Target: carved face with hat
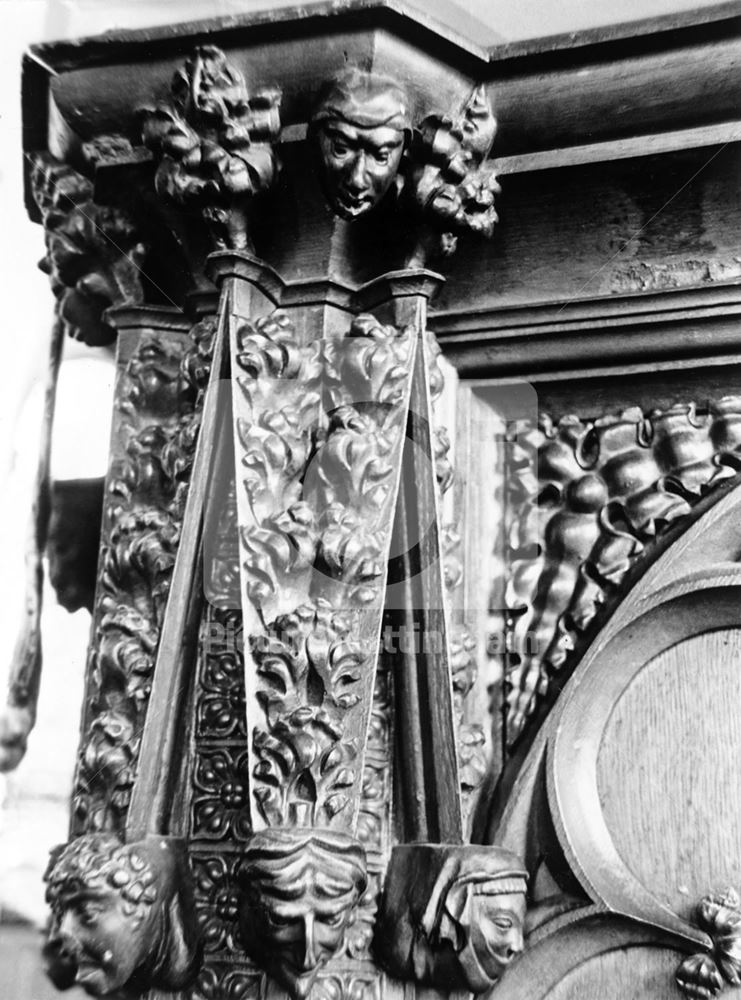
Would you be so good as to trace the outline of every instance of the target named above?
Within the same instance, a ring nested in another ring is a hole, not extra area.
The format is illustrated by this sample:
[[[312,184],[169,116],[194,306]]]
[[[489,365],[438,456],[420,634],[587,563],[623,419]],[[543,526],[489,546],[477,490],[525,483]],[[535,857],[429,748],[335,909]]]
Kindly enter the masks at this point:
[[[396,82],[386,77],[352,68],[323,86],[309,130],[317,146],[321,183],[330,206],[337,215],[348,220],[355,220],[375,207],[389,190],[397,176],[403,153],[411,135],[411,123],[407,96]]]
[[[416,844],[398,846],[393,849],[376,929],[376,951],[387,970],[397,978],[414,980],[441,990],[461,989],[476,993],[486,992],[500,979],[505,969],[523,948],[523,928],[526,906],[527,874],[519,858],[508,850],[493,846]]]

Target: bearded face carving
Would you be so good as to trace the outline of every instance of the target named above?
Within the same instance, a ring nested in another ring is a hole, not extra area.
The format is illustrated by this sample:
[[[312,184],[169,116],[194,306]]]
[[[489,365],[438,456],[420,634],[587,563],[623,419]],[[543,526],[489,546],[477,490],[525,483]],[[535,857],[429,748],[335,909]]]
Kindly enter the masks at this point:
[[[324,86],[311,122],[311,133],[317,152],[321,183],[329,205],[338,217],[352,221],[366,214],[380,203],[395,181],[411,131],[408,100],[402,89],[393,81],[385,77],[351,69]]]
[[[342,945],[345,932],[367,883],[365,854],[362,847],[347,834],[327,830],[274,828],[254,835],[245,854],[241,876],[243,902],[240,912],[242,935],[246,949],[295,1000],[306,999],[320,970]]]
[[[385,968],[394,976],[445,990],[461,989],[480,994],[489,989],[500,979],[506,968],[523,949],[523,928],[526,906],[526,871],[517,856],[501,848],[481,846],[407,845],[394,848],[387,876],[386,887],[377,924],[376,951]]]
[[[172,838],[153,836],[126,846],[113,834],[94,834],[81,837],[54,853],[46,874],[47,898],[52,910],[52,923],[45,950],[48,975],[59,989],[80,985],[92,996],[106,996],[124,990],[138,991],[153,987],[176,990],[191,982],[200,958],[198,931],[188,888],[187,864],[182,843]]]

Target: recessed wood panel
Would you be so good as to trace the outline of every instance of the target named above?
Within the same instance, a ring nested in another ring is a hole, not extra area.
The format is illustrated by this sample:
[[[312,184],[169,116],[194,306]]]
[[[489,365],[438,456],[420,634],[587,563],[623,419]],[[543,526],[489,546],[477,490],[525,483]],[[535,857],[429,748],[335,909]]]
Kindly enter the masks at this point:
[[[655,657],[634,679],[616,705],[603,735],[598,761],[598,783],[605,819],[617,850],[629,868],[654,895],[681,916],[688,918],[702,894],[731,885],[741,886],[741,692],[741,629],[723,629],[689,638]]]

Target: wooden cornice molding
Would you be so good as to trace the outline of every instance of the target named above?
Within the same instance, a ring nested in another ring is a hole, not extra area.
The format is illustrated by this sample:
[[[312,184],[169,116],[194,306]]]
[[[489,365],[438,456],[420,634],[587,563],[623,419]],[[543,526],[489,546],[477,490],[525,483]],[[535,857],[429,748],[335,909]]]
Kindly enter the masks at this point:
[[[429,319],[447,359],[456,366],[459,374],[472,378],[563,378],[578,373],[602,374],[607,367],[622,372],[628,364],[636,371],[643,363],[646,370],[655,370],[659,361],[673,364],[684,358],[692,359],[692,365],[724,363],[741,349],[738,317],[741,313],[741,281],[694,288],[536,304],[509,308],[434,312]]]
[[[283,90],[282,117],[284,130],[306,123],[315,87],[350,61],[408,82],[418,114],[453,102],[471,83],[484,82],[500,126],[494,155],[510,170],[539,169],[544,153],[546,166],[557,152],[560,166],[570,147],[599,148],[583,159],[611,158],[610,141],[674,134],[674,148],[696,144],[691,130],[722,127],[736,121],[741,103],[741,79],[735,70],[741,51],[741,18],[734,3],[651,20],[485,49],[408,5],[394,0],[347,0],[304,8],[298,7],[129,31],[117,31],[90,38],[33,46],[24,62],[24,147],[29,154],[48,149],[74,157],[80,142],[114,131],[136,137],[136,107],[165,94],[175,66],[198,43],[218,44],[238,66],[249,65],[248,85],[277,85]]]

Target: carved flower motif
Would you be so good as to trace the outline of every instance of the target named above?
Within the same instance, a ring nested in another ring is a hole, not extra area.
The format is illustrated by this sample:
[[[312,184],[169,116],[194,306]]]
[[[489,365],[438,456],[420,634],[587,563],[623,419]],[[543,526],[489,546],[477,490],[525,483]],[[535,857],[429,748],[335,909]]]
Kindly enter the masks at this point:
[[[234,756],[227,750],[201,751],[198,756],[195,772],[194,782],[196,793],[193,805],[193,837],[217,840],[232,837],[241,840],[247,839],[251,832],[248,804],[249,768],[246,752]]]
[[[244,682],[243,675],[243,659],[235,647],[234,651],[205,652],[202,682],[203,697],[199,700],[197,714],[197,726],[199,736],[223,738],[246,734]],[[219,630],[223,627],[218,621],[211,624]],[[208,635],[204,641],[208,642]]]
[[[224,949],[231,951],[238,947],[238,937],[239,891],[233,862],[223,856],[212,856],[204,857],[197,854],[192,857],[192,864],[194,875],[194,895],[203,929],[204,944],[206,951],[212,953]]]
[[[227,965],[225,966],[207,963],[204,968],[200,971],[195,988],[189,996],[189,1000],[249,1000],[256,1000],[260,995],[260,985],[262,976],[234,969]]]
[[[724,980],[715,962],[711,956],[703,954],[696,954],[683,961],[676,974],[677,984],[688,1000],[710,1000],[719,995],[724,986]]]

